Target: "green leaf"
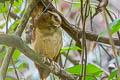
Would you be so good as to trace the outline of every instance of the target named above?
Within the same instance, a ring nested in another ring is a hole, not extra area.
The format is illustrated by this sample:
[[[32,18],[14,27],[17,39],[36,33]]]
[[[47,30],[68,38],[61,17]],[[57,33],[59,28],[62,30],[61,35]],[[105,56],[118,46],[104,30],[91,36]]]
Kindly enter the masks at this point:
[[[66,71],[74,75],[80,75],[81,69],[81,65],[76,65],[72,67],[66,69]]]
[[[110,26],[111,28],[112,26],[111,32],[109,33],[113,34],[117,32],[120,28],[120,19],[117,19],[111,23]]]
[[[80,0],[75,0],[72,2],[79,2],[76,4],[71,5],[75,8],[80,8]],[[86,2],[86,0],[83,0],[83,2]]]
[[[5,78],[5,80],[14,80],[11,78]]]
[[[5,7],[3,3],[0,3],[0,13],[6,13],[7,11],[6,5]]]
[[[23,67],[24,66],[24,62],[23,61],[20,61],[14,65],[18,68],[17,69],[21,70]]]
[[[116,20],[109,24],[110,29],[110,33],[111,35],[117,32],[118,30],[119,32],[120,26],[120,19],[116,19]],[[104,31],[99,34],[97,40],[108,32],[106,28]]]
[[[53,0],[52,3],[55,4],[59,2],[59,0]]]
[[[97,40],[97,42],[99,38],[105,35],[108,31],[106,30],[103,31],[105,32],[102,32],[98,35]]]
[[[80,4],[73,4],[72,6],[75,8],[80,8]]]
[[[108,80],[110,80],[114,78],[117,74],[118,70],[113,70],[115,71],[111,72],[110,77],[109,75]]]
[[[19,50],[15,50],[12,57],[13,59],[17,59],[20,55],[20,51]]]
[[[16,7],[21,5],[22,4],[22,0],[17,0],[19,1],[14,1],[13,6]]]
[[[13,69],[14,68],[9,68],[9,66],[7,72],[11,72]]]
[[[0,53],[0,59],[3,59],[5,55],[5,53]]]
[[[3,29],[4,25],[5,27],[5,22],[4,24],[0,25],[0,29]]]
[[[15,64],[15,68],[21,70],[23,68],[24,64],[24,62],[23,61],[19,61]],[[13,66],[9,66],[7,71],[12,71],[13,70]]]
[[[89,75],[86,75],[85,80],[95,80],[94,76],[90,75],[92,76]]]
[[[87,64],[86,71],[86,75],[95,75],[97,77],[101,77],[99,76],[103,73],[102,70],[94,65],[90,64]],[[72,67],[66,69],[66,71],[74,75],[80,75],[81,71],[81,63],[80,65],[76,65]]]
[[[20,23],[21,19],[17,20],[11,25],[9,29],[9,33],[12,33],[10,34],[14,33],[14,30],[19,23]]]
[[[20,14],[22,17],[25,11],[25,9],[20,13]]]
[[[17,9],[16,7],[13,11],[13,13],[16,13],[17,14],[20,10],[19,6]]]
[[[70,48],[68,47],[60,50],[60,53],[62,53],[69,50],[83,50],[77,46],[75,46]]]

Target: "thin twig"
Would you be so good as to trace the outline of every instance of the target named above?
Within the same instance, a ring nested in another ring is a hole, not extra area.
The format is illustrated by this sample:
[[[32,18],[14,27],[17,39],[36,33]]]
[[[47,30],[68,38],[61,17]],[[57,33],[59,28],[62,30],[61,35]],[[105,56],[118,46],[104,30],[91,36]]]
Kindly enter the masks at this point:
[[[17,78],[17,80],[20,80],[16,69],[13,59],[11,59],[14,70]]]
[[[110,34],[110,30],[107,18],[105,11],[105,10],[104,6],[102,9],[104,17],[106,24],[108,32],[110,39],[110,41],[112,48],[113,55],[116,61],[116,63],[118,70],[118,76],[120,76],[120,69],[119,64],[117,51],[115,47],[114,43],[112,39],[112,35]]]
[[[80,80],[84,77],[82,77],[84,68],[83,61],[84,63],[84,40],[83,40],[85,36],[84,35],[84,30],[85,32],[84,28],[85,29],[83,25],[84,25],[83,22],[84,24],[83,20],[84,22],[83,18],[84,20],[83,15],[84,17],[83,13],[84,15],[83,10],[84,12],[83,4],[83,0],[79,0],[81,1],[81,8],[80,13],[81,11],[81,17],[83,29],[82,36],[82,44],[81,45],[83,46],[81,46],[83,50],[82,50],[81,54],[82,52],[81,59],[81,68],[80,79],[78,80]]]
[[[10,14],[11,9],[14,2],[14,0],[11,0],[11,4],[8,12],[6,24],[6,33],[8,33],[8,22]]]
[[[112,58],[112,57],[106,49],[104,48],[102,44],[98,44],[105,52],[110,58],[111,60]]]
[[[66,56],[66,57],[63,68],[65,68],[67,62],[68,56],[70,49],[70,48],[72,44],[73,40],[71,40],[70,43]]]

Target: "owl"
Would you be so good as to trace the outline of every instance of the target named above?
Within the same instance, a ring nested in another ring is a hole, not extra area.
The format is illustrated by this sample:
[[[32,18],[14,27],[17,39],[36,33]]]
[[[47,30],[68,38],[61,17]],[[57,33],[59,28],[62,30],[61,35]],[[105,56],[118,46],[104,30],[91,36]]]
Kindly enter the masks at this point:
[[[45,57],[50,59],[54,61],[56,61],[58,57],[60,49],[61,49],[62,45],[62,34],[61,23],[61,19],[59,15],[55,12],[54,11],[50,11],[48,10],[41,15],[39,14],[41,10],[40,11],[38,7],[37,9],[38,9],[36,12],[36,8],[34,12],[33,10],[32,17],[32,21],[33,25],[32,28],[33,26],[32,35],[32,39],[31,43],[32,43],[33,50],[37,53],[42,57]],[[42,67],[35,62],[35,65],[38,70],[38,71],[40,75],[40,80],[45,80],[48,76],[50,72],[49,70]]]

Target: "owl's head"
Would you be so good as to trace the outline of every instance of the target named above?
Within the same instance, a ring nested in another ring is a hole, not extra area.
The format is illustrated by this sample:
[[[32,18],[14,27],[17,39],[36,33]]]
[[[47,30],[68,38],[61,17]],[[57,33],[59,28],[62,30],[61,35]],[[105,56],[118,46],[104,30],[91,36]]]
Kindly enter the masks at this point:
[[[50,12],[51,17],[51,21],[53,25],[53,26],[57,27],[61,27],[60,26],[62,22],[62,20],[59,14],[55,13],[57,12],[48,11],[49,14]]]

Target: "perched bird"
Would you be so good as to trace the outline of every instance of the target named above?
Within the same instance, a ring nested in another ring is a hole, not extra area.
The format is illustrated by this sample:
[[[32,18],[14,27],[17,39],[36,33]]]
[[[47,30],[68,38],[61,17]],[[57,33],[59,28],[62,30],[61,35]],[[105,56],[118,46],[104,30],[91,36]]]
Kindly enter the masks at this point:
[[[33,49],[34,49],[36,53],[38,53],[41,57],[43,56],[48,58],[54,61],[56,60],[56,56],[57,57],[62,46],[62,30],[60,26],[61,26],[61,20],[60,16],[56,13],[52,11],[47,11],[42,15],[40,16],[39,12],[34,12],[34,10],[32,16],[33,26],[32,39],[31,43],[32,42]],[[40,76],[40,80],[45,80],[48,76],[50,72],[48,69],[43,69],[39,64],[38,66],[35,62],[35,65],[37,68],[39,72]],[[39,11],[38,9],[37,11]]]

